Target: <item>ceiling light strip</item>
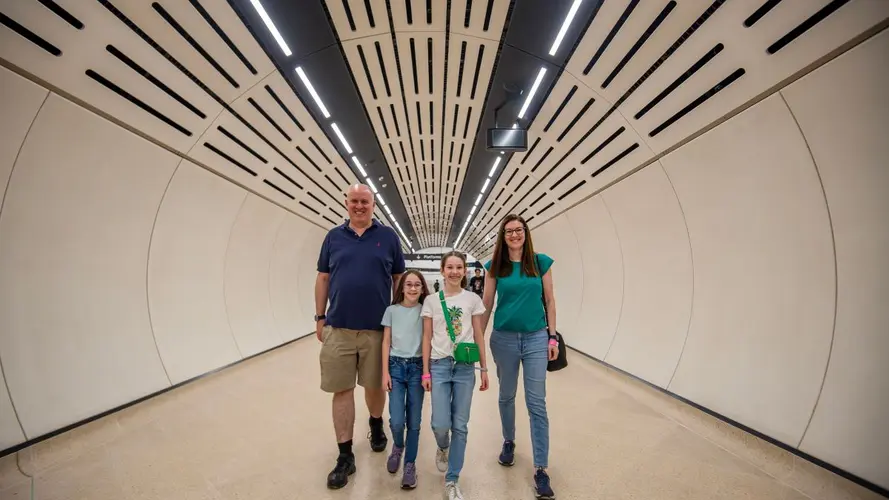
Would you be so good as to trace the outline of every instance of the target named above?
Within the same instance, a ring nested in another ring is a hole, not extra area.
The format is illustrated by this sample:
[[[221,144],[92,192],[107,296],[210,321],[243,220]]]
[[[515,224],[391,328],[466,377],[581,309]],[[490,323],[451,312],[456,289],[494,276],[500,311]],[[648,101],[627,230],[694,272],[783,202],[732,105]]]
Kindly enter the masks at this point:
[[[251,0],[252,5],[257,12],[271,34],[278,44],[285,55],[289,57],[292,53],[287,44],[260,2],[257,0]]]
[[[330,114],[317,93],[314,87],[301,67],[297,67],[296,72],[314,100],[316,104],[320,109],[322,113],[325,118],[330,118]]]
[[[546,68],[542,67],[539,71],[537,76],[527,96],[525,101],[522,106],[518,115],[518,118],[523,118],[524,115],[539,87],[546,72]]]
[[[549,56],[553,56],[557,53],[558,48],[567,32],[583,0],[575,0],[572,5],[557,35],[549,52]]]
[[[351,147],[342,133],[336,123],[331,123],[331,127],[346,150],[347,154],[351,155],[353,151]]]
[[[353,162],[356,166],[363,177],[367,177],[367,175],[360,162],[357,157],[353,155],[351,158]]]

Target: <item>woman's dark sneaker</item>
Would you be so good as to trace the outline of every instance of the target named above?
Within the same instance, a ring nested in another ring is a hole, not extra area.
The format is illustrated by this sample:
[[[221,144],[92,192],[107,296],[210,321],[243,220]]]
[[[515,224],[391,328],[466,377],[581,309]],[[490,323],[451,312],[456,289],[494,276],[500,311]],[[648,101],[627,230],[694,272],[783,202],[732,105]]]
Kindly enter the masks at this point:
[[[417,474],[415,465],[412,461],[404,464],[404,470],[402,482],[402,489],[414,489],[417,485]]]
[[[381,452],[386,450],[388,439],[383,429],[383,422],[381,418],[375,422],[372,417],[370,420],[370,430],[368,437],[370,441],[371,449],[375,452]]]
[[[555,496],[550,484],[550,478],[544,469],[538,469],[534,477],[536,498],[540,500],[554,500]]]
[[[331,489],[339,489],[345,486],[348,482],[348,477],[356,472],[355,459],[353,454],[340,454],[337,459],[336,465],[335,466],[328,476],[327,483],[327,487]]]
[[[514,465],[515,461],[514,453],[515,451],[515,443],[511,441],[504,441],[501,452],[499,456],[499,464],[506,466],[510,466]]]
[[[387,469],[390,474],[395,474],[398,470],[400,466],[401,459],[404,448],[400,448],[394,445],[388,458],[387,463]]]

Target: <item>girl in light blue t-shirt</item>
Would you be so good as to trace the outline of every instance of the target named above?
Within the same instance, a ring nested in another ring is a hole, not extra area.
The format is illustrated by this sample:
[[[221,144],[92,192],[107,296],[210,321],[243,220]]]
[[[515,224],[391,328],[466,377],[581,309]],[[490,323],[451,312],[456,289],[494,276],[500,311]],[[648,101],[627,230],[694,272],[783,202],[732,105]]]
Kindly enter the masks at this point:
[[[390,425],[393,436],[393,447],[387,461],[387,470],[394,475],[397,471],[404,453],[404,464],[402,488],[407,489],[415,488],[417,484],[416,461],[424,393],[421,378],[423,371],[422,351],[423,321],[420,314],[424,298],[430,293],[420,271],[408,270],[400,278],[392,304],[386,309],[381,323],[384,327],[382,354],[383,378],[384,390],[390,392]],[[405,426],[407,426],[407,437],[405,441]]]

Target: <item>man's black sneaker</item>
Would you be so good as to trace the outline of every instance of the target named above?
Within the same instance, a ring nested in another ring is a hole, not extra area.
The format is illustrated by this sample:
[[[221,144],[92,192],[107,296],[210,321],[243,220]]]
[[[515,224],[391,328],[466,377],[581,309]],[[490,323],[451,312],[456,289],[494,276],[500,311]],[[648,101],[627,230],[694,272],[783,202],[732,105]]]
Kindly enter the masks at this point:
[[[354,455],[350,454],[339,454],[335,467],[328,476],[327,483],[327,487],[331,489],[339,489],[345,486],[348,482],[348,477],[356,472],[355,459]]]
[[[550,479],[547,473],[542,469],[538,469],[534,477],[536,498],[542,500],[554,500],[555,496],[550,484]]]
[[[515,443],[511,441],[505,441],[502,446],[502,450],[499,456],[499,464],[506,466],[510,466],[514,465],[515,461],[514,455],[515,447]]]
[[[388,439],[383,429],[382,420],[375,424],[372,419],[370,422],[370,430],[368,437],[370,441],[371,449],[375,452],[381,452],[385,451],[387,447]]]

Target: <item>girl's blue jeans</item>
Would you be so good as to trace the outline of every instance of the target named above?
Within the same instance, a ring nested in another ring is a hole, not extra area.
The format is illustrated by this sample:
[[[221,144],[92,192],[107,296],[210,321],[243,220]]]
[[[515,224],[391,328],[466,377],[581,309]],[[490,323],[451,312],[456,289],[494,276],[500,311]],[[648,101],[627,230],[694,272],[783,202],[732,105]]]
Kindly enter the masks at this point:
[[[425,393],[421,380],[423,365],[421,357],[405,358],[390,356],[389,361],[389,372],[392,384],[389,400],[390,420],[390,426],[393,436],[394,446],[405,449],[404,463],[415,462],[418,451],[419,434],[421,427],[421,415]],[[405,428],[407,428],[407,436],[405,441]]]
[[[432,429],[439,448],[444,449],[450,448],[448,469],[445,476],[445,482],[457,481],[463,466],[466,447],[471,404],[475,382],[475,372],[474,365],[455,362],[452,357],[430,360],[430,373],[432,377]]]

